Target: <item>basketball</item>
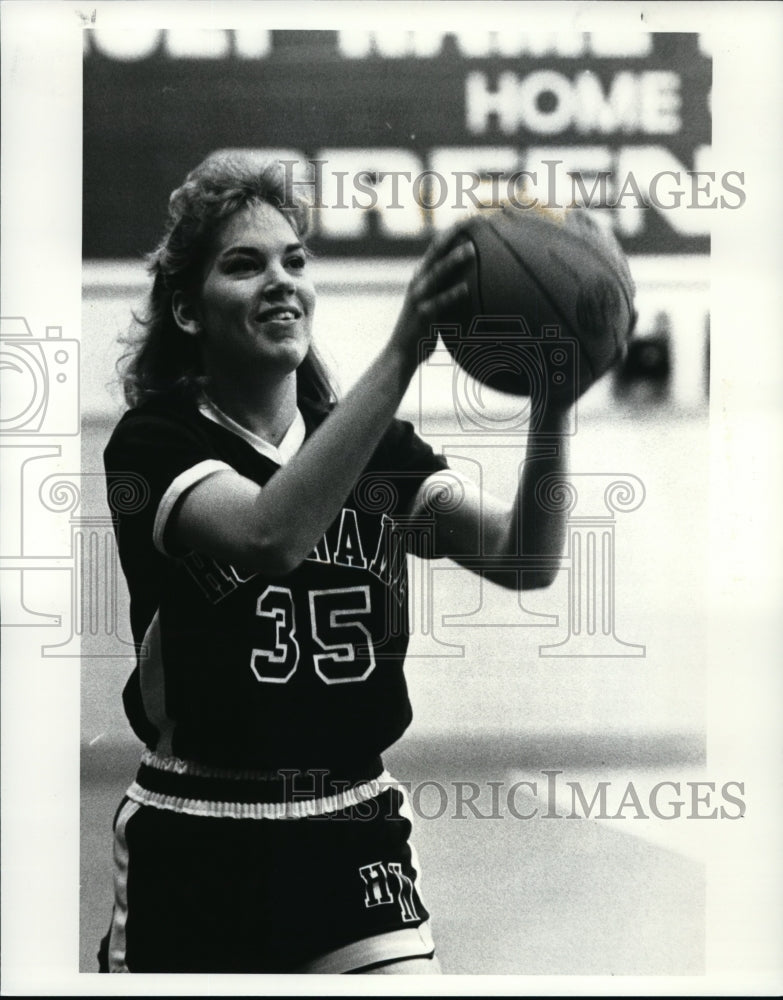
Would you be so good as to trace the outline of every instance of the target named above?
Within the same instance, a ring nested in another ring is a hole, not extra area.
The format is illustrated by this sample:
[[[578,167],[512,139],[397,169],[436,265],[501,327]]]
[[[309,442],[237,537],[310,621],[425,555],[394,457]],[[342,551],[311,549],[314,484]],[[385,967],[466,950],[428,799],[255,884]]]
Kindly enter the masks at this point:
[[[569,209],[562,218],[534,209],[505,209],[473,217],[456,228],[447,248],[468,240],[475,246],[475,260],[465,277],[470,295],[439,317],[438,333],[458,365],[481,383],[508,394],[565,403],[575,400],[622,357],[635,322],[634,286],[624,253],[615,238],[581,208]]]

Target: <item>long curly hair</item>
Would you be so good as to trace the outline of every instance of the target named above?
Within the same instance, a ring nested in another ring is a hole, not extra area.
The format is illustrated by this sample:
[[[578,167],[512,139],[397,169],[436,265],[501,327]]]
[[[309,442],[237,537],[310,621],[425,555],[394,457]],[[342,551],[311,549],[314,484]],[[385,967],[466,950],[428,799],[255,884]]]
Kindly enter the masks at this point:
[[[193,398],[207,385],[197,341],[179,328],[172,311],[172,298],[177,289],[192,295],[200,290],[204,269],[217,230],[226,219],[250,203],[261,202],[274,206],[285,217],[303,243],[309,229],[311,208],[294,193],[280,161],[263,159],[251,152],[214,152],[188,174],[183,184],[172,192],[169,200],[167,226],[159,246],[147,257],[147,266],[153,280],[144,314],[134,314],[134,325],[124,341],[129,348],[117,364],[126,402],[131,408],[160,395],[175,393]],[[313,345],[297,371],[297,398],[306,399],[328,406],[336,400],[336,390],[326,367]]]

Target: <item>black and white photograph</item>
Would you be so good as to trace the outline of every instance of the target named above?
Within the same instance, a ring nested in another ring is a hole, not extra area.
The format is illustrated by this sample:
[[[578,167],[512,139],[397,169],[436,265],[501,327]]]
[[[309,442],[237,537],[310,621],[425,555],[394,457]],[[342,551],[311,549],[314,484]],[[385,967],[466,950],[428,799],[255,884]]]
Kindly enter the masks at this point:
[[[3,806],[3,994],[188,995],[352,993],[606,995],[775,995],[783,986],[781,887],[780,604],[781,288],[781,13],[775,4],[104,2],[84,5],[2,2],[2,294],[0,388]],[[413,981],[346,985],[334,975],[415,976]],[[145,973],[112,986],[112,973]]]

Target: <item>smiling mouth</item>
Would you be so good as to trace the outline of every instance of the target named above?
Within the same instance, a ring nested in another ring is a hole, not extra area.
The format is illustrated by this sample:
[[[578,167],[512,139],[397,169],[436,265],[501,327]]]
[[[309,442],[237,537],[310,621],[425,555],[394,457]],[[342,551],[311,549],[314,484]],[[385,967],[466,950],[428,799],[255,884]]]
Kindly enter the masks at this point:
[[[258,322],[292,322],[301,318],[302,313],[298,307],[292,306],[277,306],[261,311],[256,318]]]

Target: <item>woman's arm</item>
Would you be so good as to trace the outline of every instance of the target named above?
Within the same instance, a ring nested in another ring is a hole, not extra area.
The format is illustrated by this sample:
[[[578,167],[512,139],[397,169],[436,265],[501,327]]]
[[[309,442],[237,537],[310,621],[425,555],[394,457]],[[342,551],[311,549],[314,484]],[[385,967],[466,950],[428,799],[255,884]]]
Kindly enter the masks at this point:
[[[549,492],[565,479],[567,467],[566,409],[552,407],[530,422],[536,427],[528,435],[524,467],[515,498],[509,505],[482,491],[468,479],[459,479],[458,502],[438,503],[439,483],[447,491],[454,492],[453,473],[434,474],[423,483],[413,504],[412,515],[433,516],[435,525],[435,554],[454,558],[460,564],[507,588],[523,590],[549,586],[556,576],[564,545],[567,513],[555,503],[541,504],[541,492]]]
[[[467,293],[467,287],[460,277],[460,267],[474,255],[468,243],[439,258],[440,245],[436,242],[422,260],[411,283],[392,337],[369,369],[306,442],[298,453],[262,487],[230,470],[217,472],[195,485],[181,501],[167,530],[176,549],[194,549],[248,570],[263,569],[268,575],[287,574],[309,555],[332,522],[373,453],[398,408],[412,376],[422,360],[422,343],[429,337],[431,320],[449,303]]]

